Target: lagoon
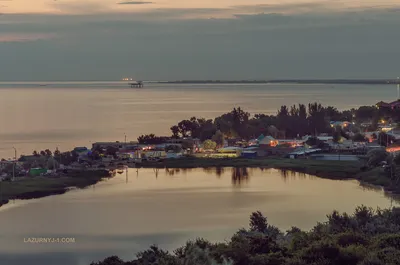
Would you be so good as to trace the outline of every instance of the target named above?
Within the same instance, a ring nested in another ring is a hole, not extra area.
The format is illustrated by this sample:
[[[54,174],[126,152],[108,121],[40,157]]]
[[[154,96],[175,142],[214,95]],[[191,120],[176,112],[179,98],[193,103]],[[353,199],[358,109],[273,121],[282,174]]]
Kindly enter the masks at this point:
[[[89,265],[92,260],[99,260],[111,255],[117,255],[125,259],[132,259],[135,253],[146,248],[152,243],[171,250],[181,245],[187,240],[201,236],[213,241],[223,241],[239,228],[247,227],[249,215],[254,211],[261,210],[268,218],[270,223],[284,230],[294,226],[304,229],[310,229],[319,221],[324,221],[326,215],[334,209],[351,213],[359,205],[386,208],[397,205],[378,188],[365,188],[356,181],[335,181],[287,171],[238,168],[218,168],[214,169],[138,169],[131,169],[110,179],[83,190],[74,190],[62,195],[27,201],[17,201],[0,208],[0,260],[2,264],[15,265],[29,264],[36,265],[58,264],[63,265]],[[37,237],[66,237],[75,239],[75,243],[64,244],[60,243],[34,244],[26,242],[26,238]]]

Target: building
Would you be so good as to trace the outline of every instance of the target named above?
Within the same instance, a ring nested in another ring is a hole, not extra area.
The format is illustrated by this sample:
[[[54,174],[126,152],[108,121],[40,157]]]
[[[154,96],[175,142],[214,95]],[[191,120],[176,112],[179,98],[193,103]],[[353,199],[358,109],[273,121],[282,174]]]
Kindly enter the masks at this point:
[[[330,124],[331,127],[334,128],[338,126],[342,127],[340,128],[345,128],[351,126],[352,124],[351,122],[345,121],[331,121]]]
[[[178,144],[182,146],[193,146],[193,149],[199,148],[201,144],[201,143],[200,139],[196,138],[186,137],[188,138],[173,138],[166,140],[166,143],[169,144]]]
[[[267,136],[263,137],[260,141],[260,139],[258,139],[258,143],[261,147],[261,145],[276,146],[279,144],[279,141],[274,138],[271,136]]]
[[[119,149],[125,149],[127,150],[132,148],[137,148],[138,144],[138,142],[130,141],[132,142],[121,142],[118,141],[114,142],[97,142],[92,144],[92,150],[95,149],[106,149],[109,147],[111,147]]]
[[[331,141],[333,140],[333,136],[317,136],[316,138],[321,141],[326,142]],[[306,135],[308,136],[304,136],[302,139],[304,143],[305,142],[310,138],[314,136],[312,136]]]

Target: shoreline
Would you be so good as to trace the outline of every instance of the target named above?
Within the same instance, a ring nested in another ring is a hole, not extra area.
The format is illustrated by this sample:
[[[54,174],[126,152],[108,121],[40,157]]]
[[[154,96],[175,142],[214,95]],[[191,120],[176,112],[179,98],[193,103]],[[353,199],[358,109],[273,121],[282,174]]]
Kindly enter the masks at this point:
[[[0,207],[6,204],[11,200],[25,200],[42,198],[54,195],[60,195],[65,193],[72,188],[76,188],[83,189],[91,185],[93,185],[105,179],[110,177],[109,171],[105,170],[99,171],[76,171],[65,177],[52,178],[46,177],[24,178],[26,179],[17,180],[13,182],[4,181],[0,182],[1,197],[0,198]]]
[[[363,163],[354,161],[336,161],[280,158],[256,159],[230,158],[223,159],[201,158],[191,158],[188,159],[166,160],[162,162],[152,163],[143,163],[137,168],[187,168],[185,169],[197,168],[239,167],[258,168],[285,170],[311,175],[321,178],[336,180],[354,180],[381,188],[385,191],[394,195],[400,194],[400,187],[395,185],[390,178],[386,176],[381,168],[375,168],[362,171]]]
[[[278,79],[274,80],[187,80],[165,81],[159,81],[153,82],[159,84],[310,84],[341,85],[388,85],[399,84],[399,81],[396,79],[373,79],[369,80],[365,79],[302,79],[283,79],[279,80]]]
[[[381,167],[363,171],[361,162],[349,161],[335,161],[279,158],[257,159],[229,158],[184,158],[186,159],[166,160],[159,162],[143,162],[135,167],[138,168],[175,169],[216,168],[223,167],[275,169],[280,170],[286,170],[332,180],[356,180],[365,184],[381,188],[389,195],[394,196],[400,193],[400,187],[395,186],[389,178],[383,173]],[[95,184],[111,176],[108,170],[101,171],[80,171],[67,177],[53,178],[40,177],[27,179],[18,180],[14,182],[4,182],[0,183],[3,195],[0,199],[0,207],[11,200],[18,199],[25,200],[41,198],[54,195],[60,195],[66,193],[69,189],[74,187],[82,189]]]

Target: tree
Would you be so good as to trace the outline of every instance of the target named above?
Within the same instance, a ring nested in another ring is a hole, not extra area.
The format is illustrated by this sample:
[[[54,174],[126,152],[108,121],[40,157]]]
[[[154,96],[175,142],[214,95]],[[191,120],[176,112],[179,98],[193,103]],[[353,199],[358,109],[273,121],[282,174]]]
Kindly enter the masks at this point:
[[[380,115],[379,114],[379,110],[376,107],[372,106],[360,106],[355,112],[355,114],[357,121],[362,122],[368,120],[369,120],[374,117],[378,119],[380,118],[376,116]]]
[[[400,264],[400,227],[400,208],[374,211],[364,206],[359,206],[353,215],[344,214],[334,211],[328,215],[328,221],[324,223],[319,223],[312,229],[306,232],[294,227],[285,234],[278,229],[268,224],[267,219],[259,212],[251,213],[249,229],[240,229],[230,239],[220,243],[213,243],[200,238],[188,242],[183,246],[177,249],[171,254],[154,245],[144,251],[139,252],[134,260],[126,262],[115,256],[110,257],[101,262],[94,263],[90,265],[218,265],[345,265],[389,265]]]
[[[207,140],[203,142],[203,145],[204,149],[210,150],[214,150],[216,148],[217,144],[217,143],[211,140]]]
[[[372,149],[374,150],[370,150],[367,154],[368,161],[367,162],[368,165],[374,167],[372,166],[376,166],[381,162],[386,160],[388,156],[388,153],[383,149]]]
[[[221,131],[219,130],[213,135],[212,140],[213,141],[214,141],[218,147],[222,147],[224,144],[224,137]]]
[[[263,216],[263,214],[259,211],[255,212],[253,212],[250,217],[250,230],[252,231],[256,231],[262,233],[266,231],[268,227],[268,225],[267,218]]]
[[[151,134],[147,135],[142,135],[138,137],[138,142],[141,144],[161,144],[165,142],[166,141],[166,137],[160,137],[154,135],[154,134]]]
[[[52,156],[52,152],[48,149],[47,149],[44,151],[46,156],[48,157]]]
[[[328,131],[328,122],[326,119],[325,114],[325,110],[322,106],[322,105],[316,102],[314,103],[310,103],[308,106],[308,117],[309,127],[312,134],[316,134],[323,133]]]
[[[180,130],[178,126],[176,125],[172,126],[170,129],[172,132],[172,137],[177,138],[179,138],[179,134]]]
[[[325,108],[325,114],[328,120],[333,121],[344,121],[342,114],[337,110],[337,108],[330,106],[329,106]]]
[[[42,156],[46,156],[46,152],[42,150],[41,152],[40,150],[40,155]]]
[[[32,156],[39,156],[39,154],[35,149],[32,154],[34,155]]]
[[[60,156],[61,153],[58,149],[58,147],[54,152],[54,156]]]

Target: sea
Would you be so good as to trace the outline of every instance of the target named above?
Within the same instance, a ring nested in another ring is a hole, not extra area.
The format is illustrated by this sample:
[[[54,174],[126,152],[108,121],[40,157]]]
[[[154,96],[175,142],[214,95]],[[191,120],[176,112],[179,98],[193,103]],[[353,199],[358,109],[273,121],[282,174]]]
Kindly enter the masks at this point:
[[[46,149],[65,151],[80,146],[90,147],[94,141],[125,141],[125,134],[128,141],[136,141],[139,135],[152,133],[159,135],[171,135],[170,127],[182,120],[192,117],[214,118],[230,111],[235,107],[240,107],[252,114],[260,113],[275,114],[282,104],[289,106],[300,103],[306,104],[313,102],[334,106],[340,110],[356,108],[362,105],[373,105],[380,101],[394,101],[397,94],[396,85],[345,85],[323,84],[173,84],[145,83],[145,88],[130,88],[126,82],[22,82],[4,83],[0,84],[0,158],[10,159],[15,156],[14,147],[18,155],[31,154],[34,149],[38,151]]]
[[[239,169],[226,168],[222,169],[165,170],[153,169],[130,169],[119,173],[113,178],[82,190],[73,190],[65,194],[27,201],[13,201],[0,208],[0,264],[15,265],[86,265],[113,255],[129,260],[133,259],[136,253],[154,244],[171,251],[182,245],[188,240],[203,237],[214,242],[228,240],[236,230],[247,226],[251,212],[261,210],[268,218],[269,222],[283,230],[296,226],[309,230],[318,222],[326,222],[326,215],[335,209],[344,212],[352,213],[357,205],[386,208],[399,205],[378,188],[361,186],[357,181],[337,181],[277,170]],[[275,114],[281,105],[307,104],[313,102],[334,106],[340,110],[356,108],[362,105],[373,105],[379,101],[390,101],[395,99],[397,92],[396,87],[391,85],[259,84],[171,84],[145,83],[145,88],[130,88],[126,82],[42,82],[38,83],[0,83],[0,158],[6,159],[25,154],[46,149],[65,151],[80,146],[90,147],[94,141],[125,141],[135,141],[141,134],[171,135],[170,127],[191,116],[213,118],[230,111],[235,107],[240,107],[251,113]],[[34,238],[68,238],[69,243],[31,243]]]

